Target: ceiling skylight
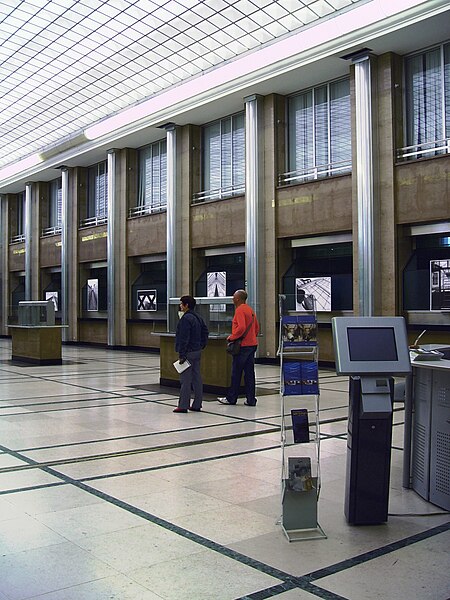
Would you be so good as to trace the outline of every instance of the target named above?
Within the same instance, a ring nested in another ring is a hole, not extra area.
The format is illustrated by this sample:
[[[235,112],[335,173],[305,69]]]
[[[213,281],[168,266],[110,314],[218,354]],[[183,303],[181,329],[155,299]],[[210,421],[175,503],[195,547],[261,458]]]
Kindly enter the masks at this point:
[[[0,167],[43,149],[77,133],[104,118],[229,60],[293,32],[304,26],[366,0],[60,0],[0,0]]]

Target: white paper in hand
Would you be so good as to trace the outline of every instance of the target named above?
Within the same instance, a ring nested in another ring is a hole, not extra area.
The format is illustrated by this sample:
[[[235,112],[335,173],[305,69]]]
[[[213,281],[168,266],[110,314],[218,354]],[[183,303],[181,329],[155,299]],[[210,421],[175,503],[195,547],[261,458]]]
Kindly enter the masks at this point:
[[[190,362],[187,360],[183,363],[181,365],[179,360],[178,360],[173,363],[173,365],[179,374],[180,373],[181,373],[191,366]]]

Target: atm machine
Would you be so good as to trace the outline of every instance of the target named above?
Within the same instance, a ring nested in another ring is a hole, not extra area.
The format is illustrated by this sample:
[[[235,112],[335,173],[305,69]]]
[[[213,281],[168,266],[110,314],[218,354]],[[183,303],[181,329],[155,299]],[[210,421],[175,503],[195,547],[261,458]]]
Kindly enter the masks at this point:
[[[345,500],[345,515],[348,523],[358,525],[380,524],[387,521],[388,511],[392,429],[392,407],[394,387],[393,375],[407,375],[411,368],[405,322],[402,317],[334,317],[332,321],[333,336],[337,375],[350,375],[349,388],[349,406]]]

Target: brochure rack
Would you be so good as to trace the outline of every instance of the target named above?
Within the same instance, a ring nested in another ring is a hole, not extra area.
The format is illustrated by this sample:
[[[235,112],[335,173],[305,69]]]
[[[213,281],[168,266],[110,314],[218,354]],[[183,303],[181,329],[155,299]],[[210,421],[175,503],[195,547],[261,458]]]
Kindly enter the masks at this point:
[[[293,315],[285,314],[285,295],[279,295],[280,326],[278,354],[280,358],[281,435],[282,467],[282,506],[281,525],[289,542],[327,537],[317,521],[317,507],[320,490],[320,442],[318,364],[317,321],[314,299],[311,295],[312,310]],[[301,399],[308,408],[298,408]],[[309,413],[313,417],[310,425],[309,421]]]

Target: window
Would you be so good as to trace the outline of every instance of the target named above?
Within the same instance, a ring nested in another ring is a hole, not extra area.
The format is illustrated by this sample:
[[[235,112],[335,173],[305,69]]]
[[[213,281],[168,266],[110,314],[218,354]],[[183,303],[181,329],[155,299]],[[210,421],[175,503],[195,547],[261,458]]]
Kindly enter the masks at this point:
[[[406,141],[407,147],[402,149],[398,153],[398,158],[402,159],[421,158],[449,152],[450,120],[450,43],[407,58],[405,62],[406,123]]]
[[[51,181],[50,186],[50,200],[49,223],[50,227],[56,231],[61,229],[62,219],[62,179],[61,178]]]
[[[280,176],[280,184],[295,184],[312,179],[349,172],[351,168],[351,139],[350,96],[349,79],[347,78],[314,88],[292,97],[288,101],[288,172]]]
[[[12,236],[10,242],[13,243],[25,242],[25,193],[22,192],[17,194],[15,217],[16,217],[15,224],[13,219],[11,225],[11,230]]]
[[[165,208],[167,204],[167,154],[166,139],[139,150],[139,182],[138,205],[130,210],[130,216],[138,216],[161,210]]]
[[[203,127],[202,134],[202,191],[193,198],[197,201],[214,200],[243,194],[245,190],[245,113],[239,113]]]
[[[96,223],[106,221],[107,217],[107,166],[106,162],[102,162],[88,169],[88,217],[94,218]]]

